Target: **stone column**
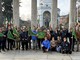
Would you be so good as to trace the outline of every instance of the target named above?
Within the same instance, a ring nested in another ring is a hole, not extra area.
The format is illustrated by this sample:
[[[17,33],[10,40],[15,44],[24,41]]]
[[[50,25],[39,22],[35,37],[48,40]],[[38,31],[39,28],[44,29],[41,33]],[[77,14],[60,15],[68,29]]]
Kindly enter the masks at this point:
[[[3,24],[2,15],[2,5],[1,4],[2,0],[0,0],[0,26],[1,28]]]
[[[20,27],[19,26],[19,0],[13,0],[13,22],[14,26]]]
[[[40,27],[44,26],[43,25],[43,15],[41,13],[40,18]]]
[[[34,26],[37,27],[37,0],[31,0],[31,29],[35,28],[34,27]]]
[[[57,26],[57,0],[52,0],[52,7],[51,20],[51,25],[53,29],[54,30]]]
[[[75,25],[75,23],[76,17],[75,19],[76,15],[75,17],[76,13],[76,0],[70,0],[70,8],[69,21],[69,31],[71,27],[72,29]]]

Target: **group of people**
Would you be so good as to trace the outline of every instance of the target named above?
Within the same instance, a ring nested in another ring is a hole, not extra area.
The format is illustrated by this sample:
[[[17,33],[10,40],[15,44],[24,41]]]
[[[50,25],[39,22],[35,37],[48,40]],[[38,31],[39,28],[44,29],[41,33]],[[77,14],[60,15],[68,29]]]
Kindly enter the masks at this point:
[[[62,30],[58,29],[55,29],[53,32],[52,28],[46,29],[47,28],[42,28],[34,27],[34,28],[32,31],[30,27],[29,28],[23,27],[22,28],[12,27],[8,26],[8,28],[0,27],[0,53],[1,51],[10,50],[14,50],[12,49],[18,50],[23,49],[21,50],[26,50],[30,49],[37,50],[38,49],[44,51],[42,52],[55,51],[63,53],[70,53],[71,54],[73,50],[74,52],[74,47],[76,39],[76,37],[74,29],[71,29],[69,32],[68,29],[63,28]]]

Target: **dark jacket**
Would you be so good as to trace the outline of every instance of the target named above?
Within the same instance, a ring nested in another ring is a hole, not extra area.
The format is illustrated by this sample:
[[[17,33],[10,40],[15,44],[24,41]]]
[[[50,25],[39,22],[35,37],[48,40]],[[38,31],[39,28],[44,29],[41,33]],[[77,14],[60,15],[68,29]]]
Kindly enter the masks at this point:
[[[62,49],[66,49],[65,50],[69,49],[69,44],[66,40],[66,42],[62,42],[61,45]]]
[[[48,49],[50,49],[50,41],[48,40],[44,40],[42,43],[42,45]]]
[[[26,40],[27,42],[28,38],[28,31],[26,32],[22,32],[20,35],[20,40],[22,41]]]
[[[58,34],[55,32],[53,32],[54,39],[57,40],[57,38]]]

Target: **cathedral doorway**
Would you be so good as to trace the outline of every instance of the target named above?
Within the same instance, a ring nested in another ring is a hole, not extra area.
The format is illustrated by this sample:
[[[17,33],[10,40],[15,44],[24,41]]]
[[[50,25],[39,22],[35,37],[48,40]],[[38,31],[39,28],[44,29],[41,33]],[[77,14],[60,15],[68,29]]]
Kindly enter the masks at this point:
[[[43,20],[44,26],[48,28],[49,26],[49,25],[51,18],[51,13],[49,11],[45,11],[43,14]]]

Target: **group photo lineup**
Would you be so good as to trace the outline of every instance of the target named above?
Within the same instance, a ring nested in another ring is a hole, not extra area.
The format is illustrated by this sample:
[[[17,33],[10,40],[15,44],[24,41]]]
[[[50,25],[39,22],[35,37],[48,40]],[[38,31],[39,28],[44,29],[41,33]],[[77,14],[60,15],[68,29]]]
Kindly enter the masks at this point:
[[[0,60],[80,60],[80,0],[0,0]]]

